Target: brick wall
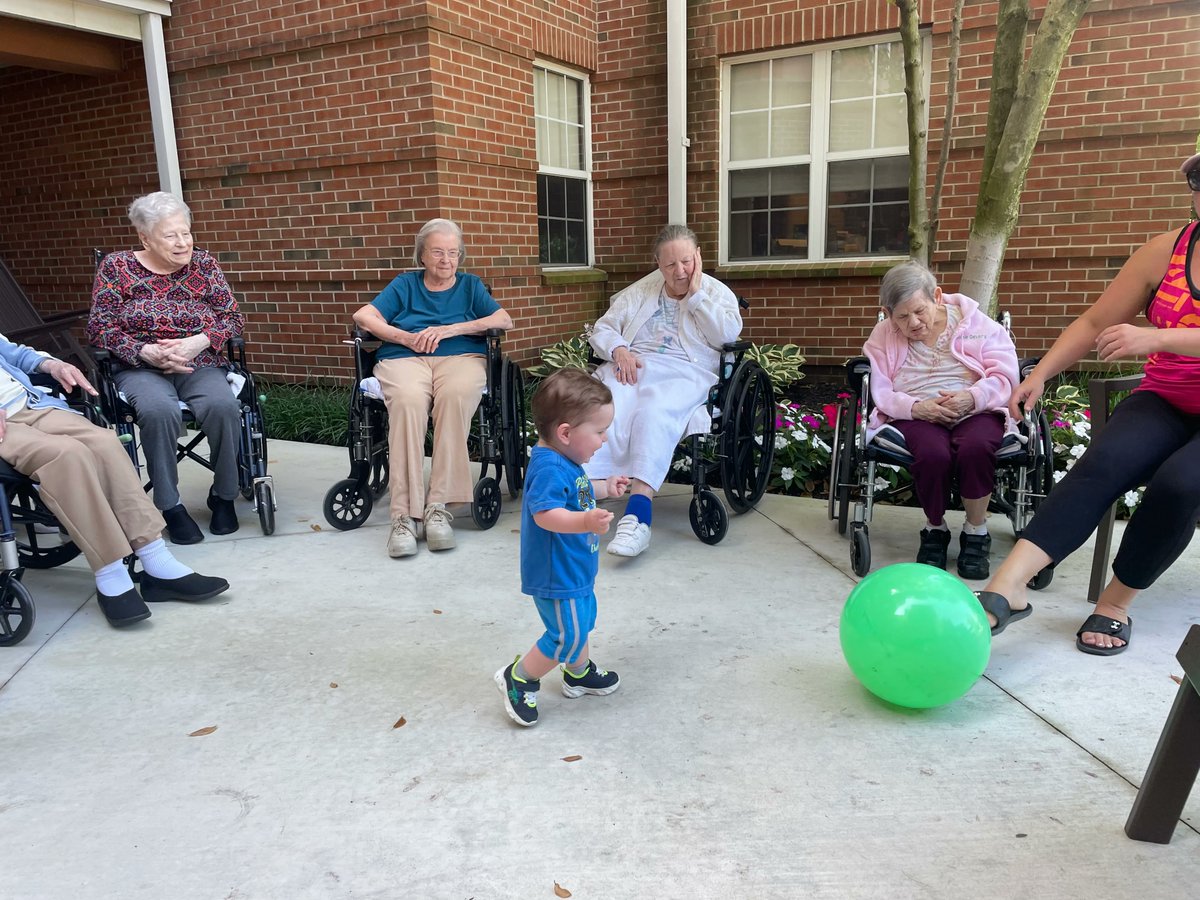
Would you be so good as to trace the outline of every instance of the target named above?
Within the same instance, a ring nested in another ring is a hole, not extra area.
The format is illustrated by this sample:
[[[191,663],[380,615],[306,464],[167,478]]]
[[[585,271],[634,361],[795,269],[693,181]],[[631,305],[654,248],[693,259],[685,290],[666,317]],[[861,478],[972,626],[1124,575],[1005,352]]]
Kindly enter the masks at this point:
[[[409,263],[416,228],[435,214],[461,223],[470,247],[466,267],[482,276],[519,323],[507,346],[522,361],[599,314],[607,296],[649,269],[649,246],[666,216],[665,8],[662,0],[544,0],[320,3],[176,0],[166,31],[181,164],[199,243],[216,253],[245,306],[255,369],[286,379],[346,377],[349,358],[339,341],[348,331],[351,312]],[[1188,198],[1173,168],[1196,139],[1200,18],[1187,0],[1103,0],[1093,3],[1072,44],[1029,176],[1020,224],[1010,244],[1001,289],[1023,352],[1039,352],[1081,306],[1096,296],[1130,251],[1153,234],[1185,222]],[[132,247],[135,238],[122,213],[130,198],[157,186],[140,46],[128,45],[124,72],[101,78],[0,69],[0,166],[0,251],[45,314],[86,305],[90,286],[89,247]],[[717,258],[721,59],[736,55],[895,29],[896,11],[880,0],[756,2],[688,3],[688,209],[711,266]],[[531,65],[539,57],[591,74],[596,262],[608,282],[549,285],[537,265],[536,190]],[[752,303],[746,334],[755,340],[798,342],[814,365],[834,365],[857,350],[872,321],[878,266],[845,264],[780,272],[722,270],[722,276]],[[947,289],[957,285],[982,154],[995,3],[968,3],[959,100],[935,266]],[[949,2],[928,0],[921,9],[934,26],[930,135],[941,135]]]

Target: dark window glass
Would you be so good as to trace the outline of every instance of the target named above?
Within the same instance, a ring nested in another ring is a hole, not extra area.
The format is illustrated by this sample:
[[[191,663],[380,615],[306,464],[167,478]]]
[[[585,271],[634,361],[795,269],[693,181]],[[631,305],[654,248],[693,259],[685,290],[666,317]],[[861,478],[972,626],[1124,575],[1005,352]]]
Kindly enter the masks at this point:
[[[808,252],[809,195],[808,191],[809,165],[798,165],[767,169],[758,169],[730,172],[729,191],[731,215],[729,232],[731,261],[765,258],[807,258]]]
[[[539,262],[543,265],[562,265],[579,266],[587,264],[587,227],[586,180],[539,173],[537,177],[538,198]]]
[[[882,159],[835,162],[829,164],[826,257],[877,255],[900,255],[908,252],[908,157],[894,157]]]

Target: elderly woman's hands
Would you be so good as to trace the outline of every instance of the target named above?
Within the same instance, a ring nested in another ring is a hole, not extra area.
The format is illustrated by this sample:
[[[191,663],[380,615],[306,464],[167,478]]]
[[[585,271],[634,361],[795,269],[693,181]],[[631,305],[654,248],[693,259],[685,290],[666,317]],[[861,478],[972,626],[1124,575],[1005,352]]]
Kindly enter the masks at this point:
[[[437,348],[442,340],[459,335],[462,331],[460,325],[431,326],[419,332],[408,333],[406,345],[415,352],[425,354],[433,353]]]
[[[620,347],[613,351],[612,356],[614,367],[614,373],[619,383],[624,384],[636,384],[638,379],[638,369],[643,367],[642,361],[627,347]]]
[[[69,393],[78,387],[95,397],[98,393],[78,367],[65,361],[54,358],[50,358],[43,361],[39,367],[39,371],[52,376]]]
[[[184,338],[168,338],[145,344],[139,352],[139,357],[149,365],[168,373],[186,374],[194,370],[190,363],[198,354],[211,345],[208,337],[202,333]]]
[[[953,425],[972,412],[975,405],[974,397],[967,391],[940,391],[938,398],[930,398],[914,403],[911,409],[911,415],[913,419],[949,426]]]

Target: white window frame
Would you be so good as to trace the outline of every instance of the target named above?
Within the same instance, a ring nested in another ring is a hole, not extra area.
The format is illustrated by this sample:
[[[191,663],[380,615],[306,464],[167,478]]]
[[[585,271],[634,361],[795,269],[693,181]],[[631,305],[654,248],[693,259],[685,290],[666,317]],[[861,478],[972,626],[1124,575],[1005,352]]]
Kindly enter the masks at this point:
[[[557,271],[568,271],[592,268],[594,261],[594,227],[591,106],[590,101],[590,76],[586,72],[541,59],[534,59],[532,69],[543,69],[548,72],[566,76],[582,83],[581,109],[583,122],[583,169],[579,170],[543,165],[539,158],[537,174],[556,176],[585,180],[585,194],[586,216],[585,228],[586,244],[586,259],[584,263],[562,264],[539,263],[542,269]],[[535,107],[534,112],[535,154],[537,150],[537,111]],[[536,207],[537,184],[535,176],[535,203]]]
[[[873,148],[867,151],[828,151],[832,55],[837,50],[899,42],[898,35],[874,35],[800,48],[770,51],[725,58],[721,64],[720,109],[719,222],[719,265],[731,267],[774,266],[801,266],[817,262],[848,262],[864,259],[875,261],[907,258],[876,255],[826,257],[826,243],[828,164],[834,162],[908,156],[908,145]],[[731,68],[736,65],[796,56],[812,57],[812,83],[809,154],[804,155],[743,161],[731,169],[729,164],[730,142]],[[809,165],[809,235],[808,255],[804,258],[764,258],[729,260],[730,216],[729,180],[731,171],[745,171],[757,168],[771,169],[790,165]],[[929,93],[931,44],[929,33],[922,34],[926,97]]]

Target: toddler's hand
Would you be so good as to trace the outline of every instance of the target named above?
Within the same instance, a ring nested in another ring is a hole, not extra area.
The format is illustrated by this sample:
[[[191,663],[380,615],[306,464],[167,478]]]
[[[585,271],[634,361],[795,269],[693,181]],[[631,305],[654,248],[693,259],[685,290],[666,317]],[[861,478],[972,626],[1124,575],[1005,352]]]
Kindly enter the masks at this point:
[[[630,476],[625,475],[614,475],[607,478],[607,497],[614,498],[622,496],[628,488],[631,482]]]
[[[605,534],[608,530],[614,514],[608,510],[597,507],[588,510],[584,513],[585,517],[585,522],[589,531],[599,535]]]

